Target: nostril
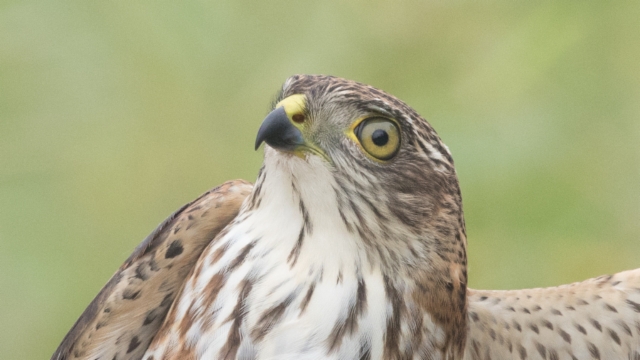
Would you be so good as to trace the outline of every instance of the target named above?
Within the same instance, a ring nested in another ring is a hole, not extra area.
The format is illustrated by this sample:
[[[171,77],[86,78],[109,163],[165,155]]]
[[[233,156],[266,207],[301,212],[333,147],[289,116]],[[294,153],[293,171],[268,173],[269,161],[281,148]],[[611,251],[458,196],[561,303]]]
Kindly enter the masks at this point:
[[[296,123],[300,124],[304,122],[305,120],[305,116],[302,114],[295,114],[292,116],[292,120]]]

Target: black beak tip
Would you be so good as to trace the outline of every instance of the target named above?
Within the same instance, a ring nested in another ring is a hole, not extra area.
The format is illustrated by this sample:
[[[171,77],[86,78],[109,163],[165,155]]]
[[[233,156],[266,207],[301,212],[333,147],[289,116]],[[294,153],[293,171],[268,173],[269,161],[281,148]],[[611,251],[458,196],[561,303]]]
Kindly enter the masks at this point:
[[[292,149],[300,145],[305,144],[301,132],[290,121],[283,107],[279,107],[268,114],[262,123],[258,131],[255,143],[255,151],[259,148],[262,142],[266,142],[268,145],[277,149],[288,150]]]

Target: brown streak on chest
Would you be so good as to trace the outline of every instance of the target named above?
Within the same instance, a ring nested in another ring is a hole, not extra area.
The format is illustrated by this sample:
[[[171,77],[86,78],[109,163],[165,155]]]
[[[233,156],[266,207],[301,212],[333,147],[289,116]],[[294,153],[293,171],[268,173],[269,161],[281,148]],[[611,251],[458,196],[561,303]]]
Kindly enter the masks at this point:
[[[251,336],[255,341],[259,341],[263,339],[267,334],[272,327],[281,320],[282,316],[292,301],[295,295],[291,295],[284,300],[278,304],[270,308],[263,313],[260,318],[256,325],[251,332]]]
[[[337,322],[327,340],[329,347],[328,352],[329,354],[339,348],[343,338],[346,336],[354,334],[358,329],[358,321],[361,315],[365,312],[367,307],[366,296],[366,285],[363,279],[359,277],[358,281],[358,285],[355,296],[355,300],[350,306],[345,319]]]
[[[241,291],[235,307],[234,309],[227,319],[227,321],[233,321],[227,340],[220,353],[221,359],[235,359],[242,339],[240,333],[240,327],[244,318],[246,301],[253,286],[253,282],[249,279],[244,279],[240,285]]]
[[[384,281],[386,297],[391,304],[392,310],[392,314],[387,319],[386,330],[384,338],[384,359],[399,359],[400,357],[399,342],[401,334],[401,318],[404,312],[404,302],[398,290],[394,286],[389,278],[385,276]]]

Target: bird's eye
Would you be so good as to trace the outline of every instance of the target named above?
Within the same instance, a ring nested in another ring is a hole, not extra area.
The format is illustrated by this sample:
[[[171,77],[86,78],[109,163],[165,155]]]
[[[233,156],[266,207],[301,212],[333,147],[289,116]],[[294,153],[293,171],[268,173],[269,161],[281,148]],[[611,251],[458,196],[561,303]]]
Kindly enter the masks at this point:
[[[378,117],[374,117],[363,120],[355,127],[354,132],[361,145],[367,153],[379,160],[390,160],[397,152],[400,145],[400,133],[397,124],[389,119]]]

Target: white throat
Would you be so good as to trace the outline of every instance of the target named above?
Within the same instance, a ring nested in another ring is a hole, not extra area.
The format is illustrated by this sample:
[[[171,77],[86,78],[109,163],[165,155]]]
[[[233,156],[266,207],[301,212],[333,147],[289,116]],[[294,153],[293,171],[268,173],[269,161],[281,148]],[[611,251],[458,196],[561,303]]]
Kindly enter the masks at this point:
[[[280,258],[286,259],[291,266],[299,269],[320,270],[324,271],[323,276],[336,277],[350,273],[355,274],[369,269],[365,251],[358,235],[349,229],[341,217],[336,191],[337,186],[331,172],[318,156],[310,156],[305,160],[280,156],[266,156],[264,169],[258,181],[262,181],[258,202],[249,217],[259,224],[260,233],[252,230],[251,234],[261,238],[265,245],[273,251],[280,252]]]

